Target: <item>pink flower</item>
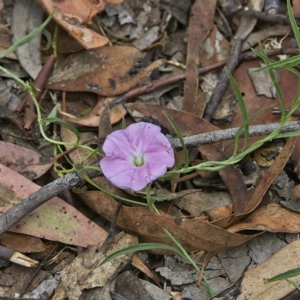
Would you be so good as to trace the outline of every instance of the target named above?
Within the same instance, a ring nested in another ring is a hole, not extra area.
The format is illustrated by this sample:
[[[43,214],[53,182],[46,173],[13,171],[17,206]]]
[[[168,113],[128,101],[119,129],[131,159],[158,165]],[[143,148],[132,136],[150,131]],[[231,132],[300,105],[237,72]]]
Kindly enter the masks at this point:
[[[106,156],[100,161],[102,171],[106,178],[116,186],[122,189],[131,189],[135,191],[142,190],[149,183],[158,178],[166,173],[168,167],[174,166],[174,153],[170,143],[166,137],[160,131],[160,127],[150,123],[140,122],[130,125],[126,129],[115,131],[108,135],[103,146],[103,150]]]

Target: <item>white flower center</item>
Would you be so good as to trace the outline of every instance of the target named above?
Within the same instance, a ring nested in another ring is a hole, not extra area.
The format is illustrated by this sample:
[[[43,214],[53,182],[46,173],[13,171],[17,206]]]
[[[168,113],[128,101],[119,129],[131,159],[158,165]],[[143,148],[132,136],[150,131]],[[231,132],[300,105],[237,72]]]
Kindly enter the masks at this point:
[[[142,156],[134,156],[133,161],[134,166],[139,167],[144,165],[145,163],[144,157]]]

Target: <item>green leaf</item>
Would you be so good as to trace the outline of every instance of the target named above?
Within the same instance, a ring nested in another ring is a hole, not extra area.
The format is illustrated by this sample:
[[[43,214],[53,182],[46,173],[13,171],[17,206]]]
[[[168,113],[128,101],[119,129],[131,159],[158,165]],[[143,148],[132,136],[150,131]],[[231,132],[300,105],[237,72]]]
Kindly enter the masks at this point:
[[[280,105],[281,111],[281,122],[285,121],[284,120],[285,112],[285,107],[282,92],[280,88],[279,83],[275,75],[273,68],[269,68],[271,69],[268,69],[268,72],[272,82],[275,88]],[[270,65],[269,60],[265,59],[264,60],[265,65]],[[259,44],[259,46],[262,54],[263,52],[264,54],[264,50],[261,44]]]
[[[299,55],[292,57],[286,59],[281,61],[275,61],[269,58],[263,53],[261,53],[254,49],[251,49],[256,55],[264,60],[266,60],[269,62],[268,65],[262,67],[252,71],[250,72],[258,72],[264,70],[268,70],[272,68],[275,69],[286,69],[290,71],[295,74],[295,75],[300,76],[300,72],[292,68],[300,63],[300,57]]]
[[[297,289],[300,290],[300,286],[291,280],[287,279],[285,279],[286,281],[292,285]]]
[[[52,119],[52,118],[56,118],[57,116],[57,110],[58,112],[57,108],[57,104],[55,104],[49,114],[47,118]],[[51,123],[49,122],[45,122],[44,126],[46,127],[47,126]]]
[[[226,72],[233,90],[238,102],[238,104],[240,108],[243,120],[243,130],[245,131],[244,136],[244,145],[243,150],[247,149],[248,144],[249,134],[249,122],[245,122],[249,119],[248,114],[244,100],[242,95],[237,84],[232,75],[227,69]],[[235,141],[235,145],[234,154],[236,154],[238,146],[239,135],[237,135]]]
[[[122,129],[126,129],[126,122],[124,117],[122,117],[121,126]]]
[[[290,1],[290,0],[287,1],[287,6],[288,14],[293,31],[294,34],[299,48],[300,48],[300,35],[299,31],[298,26],[294,17],[294,16],[292,8]]]
[[[181,255],[180,251],[174,247],[158,243],[139,243],[141,244],[132,245],[125,248],[119,250],[106,257],[99,265],[100,266],[117,257],[125,254],[136,253],[134,252],[143,251],[157,249],[161,249],[170,251],[174,252],[179,255]]]
[[[285,272],[279,274],[267,280],[267,282],[272,282],[293,277],[300,275],[300,267],[296,268],[295,268]]]
[[[158,201],[172,200],[176,198],[177,196],[177,194],[175,193],[167,193],[165,194],[158,194],[154,196],[152,196],[153,200]]]

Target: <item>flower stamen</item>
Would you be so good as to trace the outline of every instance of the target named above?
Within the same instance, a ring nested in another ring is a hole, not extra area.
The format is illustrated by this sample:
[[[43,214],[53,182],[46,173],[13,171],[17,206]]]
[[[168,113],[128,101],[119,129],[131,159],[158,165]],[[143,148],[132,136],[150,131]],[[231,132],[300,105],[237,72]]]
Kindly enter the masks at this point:
[[[144,157],[142,156],[134,156],[134,159],[133,164],[137,167],[143,166],[145,162]]]

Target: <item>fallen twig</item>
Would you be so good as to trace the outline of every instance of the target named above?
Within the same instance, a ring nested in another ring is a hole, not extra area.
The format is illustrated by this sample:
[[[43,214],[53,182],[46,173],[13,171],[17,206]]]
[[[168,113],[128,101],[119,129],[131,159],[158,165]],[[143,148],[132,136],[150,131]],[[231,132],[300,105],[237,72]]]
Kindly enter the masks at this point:
[[[206,121],[210,122],[214,113],[224,94],[226,90],[229,83],[229,79],[227,74],[226,71],[229,71],[231,74],[235,70],[238,65],[239,61],[239,57],[244,39],[240,38],[235,38],[234,43],[230,57],[225,67],[222,71],[219,77],[218,83],[215,88],[210,98],[204,113],[203,117]]]
[[[230,129],[220,130],[186,137],[183,139],[185,144],[187,148],[191,148],[198,147],[204,144],[211,144],[217,142],[228,140],[231,140],[235,138],[239,128],[232,128]],[[272,124],[259,125],[249,126],[249,136],[256,136],[267,135],[271,133],[279,127],[281,123],[270,123]],[[300,121],[293,121],[287,123],[280,132],[283,133],[291,132],[300,131]],[[181,150],[182,148],[180,141],[177,139],[169,138],[169,140],[175,150]],[[243,131],[240,137],[244,137]]]

